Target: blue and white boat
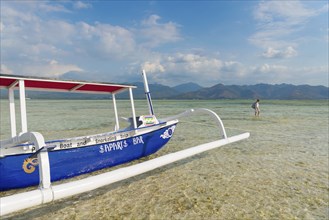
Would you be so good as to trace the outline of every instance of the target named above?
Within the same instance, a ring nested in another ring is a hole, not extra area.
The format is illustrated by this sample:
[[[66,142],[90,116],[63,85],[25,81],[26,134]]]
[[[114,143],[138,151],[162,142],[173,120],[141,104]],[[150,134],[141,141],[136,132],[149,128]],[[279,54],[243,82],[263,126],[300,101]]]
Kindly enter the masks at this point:
[[[154,112],[145,72],[143,72],[145,91],[149,109],[148,115],[136,116],[132,90],[137,87],[130,85],[54,79],[8,75],[0,74],[0,88],[8,89],[11,129],[11,137],[0,142],[0,191],[31,186],[40,184],[38,189],[1,198],[0,216],[19,210],[91,190],[115,182],[146,172],[193,155],[249,137],[249,132],[231,137],[227,137],[223,124],[217,114],[207,109],[191,109],[181,114],[161,120],[157,119]],[[26,89],[34,90],[93,93],[108,94],[112,95],[114,109],[115,127],[114,131],[105,133],[50,141],[45,141],[42,132],[32,132],[27,130],[26,100],[25,93]],[[141,163],[83,179],[61,184],[51,184],[55,181],[64,179],[129,162],[152,154],[161,149],[170,139],[174,134],[179,118],[196,112],[203,112],[209,114],[217,121],[221,131],[221,139],[217,141],[198,146],[170,154]],[[132,116],[127,120],[131,125],[125,128],[120,127],[118,112],[116,101],[116,94],[123,92],[129,92]],[[21,130],[17,135],[14,93],[18,88],[19,94]]]
[[[55,181],[68,178],[128,162],[154,153],[166,144],[172,136],[178,121],[176,120],[161,122],[157,120],[154,114],[136,117],[134,107],[132,107],[133,117],[129,119],[132,122],[131,126],[120,130],[120,127],[116,108],[116,131],[93,135],[59,140],[47,141],[41,148],[48,150],[51,181]],[[6,142],[1,142],[0,163],[0,190],[7,190],[15,188],[20,188],[39,184],[38,153],[42,150],[37,148],[35,144],[21,144],[14,146],[13,138]],[[116,101],[115,96],[118,92],[130,91],[135,86],[101,83],[92,83],[72,81],[65,81],[37,78],[31,78],[15,76],[1,75],[0,82],[0,86],[14,89],[24,83],[25,89],[49,89],[58,91],[112,93],[114,102]],[[12,135],[15,140],[15,130]],[[23,119],[24,123],[28,123],[26,119]],[[21,127],[27,128],[26,124]]]

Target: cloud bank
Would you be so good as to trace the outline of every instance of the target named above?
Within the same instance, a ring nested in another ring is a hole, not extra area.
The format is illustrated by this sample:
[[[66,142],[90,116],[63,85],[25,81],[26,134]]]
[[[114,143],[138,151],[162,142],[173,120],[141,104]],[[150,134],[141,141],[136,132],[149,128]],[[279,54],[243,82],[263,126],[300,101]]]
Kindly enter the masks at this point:
[[[68,76],[73,73],[89,79],[93,76],[98,80],[129,82],[136,79],[136,74],[143,68],[149,73],[150,81],[171,85],[194,81],[204,86],[210,86],[217,83],[232,84],[278,83],[286,82],[323,84],[323,76],[328,74],[328,65],[317,65],[309,67],[297,67],[281,60],[291,60],[301,55],[300,49],[302,40],[299,34],[304,28],[308,21],[324,13],[328,13],[328,5],[314,10],[297,1],[264,1],[256,4],[253,13],[256,29],[250,36],[245,36],[246,40],[259,51],[259,55],[254,62],[220,56],[220,51],[214,51],[206,47],[196,50],[179,46],[189,39],[184,34],[184,25],[166,19],[155,13],[151,13],[129,25],[121,25],[103,21],[87,21],[82,17],[78,20],[73,20],[61,18],[77,13],[82,10],[85,12],[94,9],[92,2],[77,1],[63,2],[6,1],[2,3],[0,27],[1,39],[1,72],[7,74],[48,76],[55,77]],[[243,50],[240,54],[247,54]]]

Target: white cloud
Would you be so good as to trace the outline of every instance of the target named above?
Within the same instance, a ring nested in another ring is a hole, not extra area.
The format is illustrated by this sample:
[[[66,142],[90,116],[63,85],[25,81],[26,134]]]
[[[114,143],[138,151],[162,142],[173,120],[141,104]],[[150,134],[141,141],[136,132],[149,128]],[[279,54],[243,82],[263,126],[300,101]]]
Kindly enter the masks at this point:
[[[284,82],[288,83],[287,78],[291,73],[288,67],[286,66],[273,64],[269,64],[265,63],[258,66],[252,67],[248,70],[248,75],[250,83],[250,84],[263,83],[279,84]]]
[[[64,63],[62,63],[56,60],[38,60],[38,62],[30,62],[17,65],[16,63],[10,63],[10,66],[5,65],[1,63],[1,67],[0,72],[4,74],[26,75],[35,76],[36,76],[59,77],[64,74],[68,72],[80,72],[84,71],[83,69],[78,66],[74,64]]]
[[[79,33],[79,45],[80,50],[84,50],[86,54],[90,53],[94,56],[107,59],[112,58],[118,59],[125,58],[129,56],[134,55],[137,51],[136,43],[134,37],[133,33],[129,31],[129,30],[119,26],[113,26],[109,24],[96,23],[95,25],[90,25],[84,22],[80,22],[76,28]]]
[[[293,57],[297,55],[297,52],[291,45],[283,50],[277,50],[273,48],[269,47],[263,54],[263,57],[270,58],[288,58]]]
[[[1,33],[4,29],[5,28],[3,23],[0,21],[0,31]]]
[[[152,62],[150,62],[148,61],[142,64],[142,69],[149,73],[155,73],[159,72],[161,73],[165,72],[165,69],[163,65],[161,65],[159,60]]]
[[[97,29],[96,34],[99,38],[99,44],[100,48],[99,49],[104,51],[107,54],[112,54],[116,56],[123,56],[128,54],[132,52],[135,48],[135,41],[131,32],[128,30],[124,28],[118,26],[104,25],[97,25],[96,28]]]
[[[24,74],[29,75],[36,75],[40,76],[40,75],[52,77],[59,77],[64,74],[68,72],[81,72],[84,70],[83,69],[73,64],[65,64],[61,63],[56,60],[51,60],[47,61],[36,63],[30,65],[26,65],[24,68]]]
[[[280,22],[288,22],[287,25],[298,24],[303,21],[307,18],[313,16],[317,12],[306,8],[298,1],[264,1],[259,3],[257,8],[254,12],[255,18],[264,24],[271,25],[275,22],[275,24],[283,24]]]
[[[264,74],[264,73],[267,74],[272,73],[276,74],[279,73],[283,73],[287,71],[285,70],[289,69],[285,66],[277,65],[264,64],[260,66],[255,69],[256,72]]]
[[[29,3],[25,5],[27,10],[20,4],[11,4],[7,2],[3,7],[1,25],[1,32],[5,32],[2,38],[1,47],[4,62],[11,67],[14,72],[32,73],[37,72],[41,74],[55,74],[64,73],[64,71],[78,71],[89,63],[84,62],[80,64],[68,64],[64,65],[63,63],[72,63],[66,59],[74,59],[73,63],[88,59],[91,62],[98,62],[103,61],[114,62],[122,60],[132,61],[137,59],[141,62],[149,57],[153,58],[150,48],[168,43],[175,42],[181,39],[179,32],[178,25],[172,22],[160,23],[160,16],[154,15],[143,21],[139,30],[126,28],[121,26],[115,26],[108,23],[95,22],[93,24],[82,21],[73,23],[55,16],[46,17],[46,20],[40,15],[38,10],[43,9],[54,12],[68,12],[69,10],[58,4],[49,4],[43,1],[41,5]],[[52,66],[47,70],[43,67],[48,66],[42,63],[44,59],[51,60],[56,60],[62,65]],[[155,69],[163,71],[162,65],[146,64],[147,68],[155,70]],[[75,2],[74,8],[83,8],[90,7],[84,2]],[[26,64],[26,71],[15,65],[13,59],[22,66]]]
[[[47,2],[43,2],[42,1],[38,2],[35,6],[40,10],[48,12],[63,12],[67,13],[71,12],[71,11],[62,5],[58,4],[50,4]]]
[[[251,43],[259,47],[267,50],[263,55],[264,57],[273,58],[271,57],[280,58],[289,58],[297,55],[298,54],[296,50],[299,41],[301,37],[299,38],[294,37],[294,34],[301,31],[305,26],[309,19],[326,11],[323,8],[315,9],[308,8],[299,1],[263,1],[258,4],[254,12],[254,17],[257,22],[258,30],[248,39]]]
[[[157,22],[162,18],[160,16],[156,15],[152,15],[147,19],[143,21],[142,22],[142,28],[140,31],[140,36],[141,36],[148,41],[142,46],[149,48],[154,47],[156,47],[163,44],[172,42],[176,42],[182,39],[179,32],[179,25],[172,22],[165,23],[161,23]]]
[[[92,7],[92,5],[88,3],[80,1],[75,1],[73,4],[73,8],[76,9],[87,9]]]
[[[7,65],[1,64],[0,69],[0,73],[5,74],[11,74],[9,75],[13,74],[13,71],[6,66]]]
[[[163,62],[167,72],[175,74],[172,76],[178,80],[187,80],[184,78],[192,78],[197,80],[202,77],[204,81],[214,80],[218,80],[220,73],[221,67],[223,66],[223,62],[216,58],[204,56],[198,54],[190,53],[177,53],[163,58]]]
[[[143,66],[149,74],[150,80],[167,85],[175,85],[192,81],[208,86],[209,85],[213,85],[220,82],[227,83],[239,82],[240,78],[245,76],[246,72],[245,69],[241,63],[234,61],[222,61],[221,59],[208,55],[203,55],[191,52],[187,53],[176,53],[174,54],[153,56],[156,58],[142,64],[142,68]]]
[[[223,67],[221,68],[221,72],[225,74],[227,76],[231,77],[231,76],[235,77],[237,81],[238,81],[247,74],[245,67],[240,62],[234,61],[225,61]]]
[[[165,55],[158,54],[154,60],[143,63],[142,67],[146,69],[150,82],[155,82],[167,85],[176,85],[192,81],[204,86],[211,86],[220,83],[228,85],[233,84],[249,84],[251,85],[259,83],[279,84],[283,83],[300,84],[323,85],[328,86],[328,67],[324,66],[308,68],[302,67],[299,68],[282,65],[265,63],[258,66],[250,67],[248,65],[235,61],[226,61],[210,56],[203,56],[191,53],[175,53],[177,54]],[[136,67],[134,71],[135,73],[139,67],[135,64]],[[327,81],[323,83],[323,79],[327,79]]]
[[[302,84],[317,85],[323,85],[328,86],[329,83],[328,78],[328,66],[310,67],[298,67],[300,68],[285,66],[284,65],[268,64],[266,63],[258,66],[251,67],[248,71],[249,84],[264,83],[275,84],[288,83],[298,85]],[[324,78],[326,80],[324,83]]]
[[[316,13],[320,14],[323,13],[327,13],[329,10],[329,3],[328,3],[321,8],[316,11]]]
[[[24,1],[19,4],[13,4],[9,1],[5,1],[2,5],[0,28],[1,34],[1,72],[11,74],[23,74],[58,77],[66,73],[78,73],[80,77],[83,70],[85,74],[92,72],[98,79],[127,81],[131,79],[131,75],[122,73],[139,72],[141,67],[150,73],[149,77],[155,82],[171,85],[193,81],[209,87],[217,83],[232,84],[267,82],[271,83],[294,82],[294,77],[305,83],[309,80],[315,83],[324,79],[328,74],[328,70],[315,68],[314,69],[286,67],[281,65],[274,65],[270,63],[250,68],[247,64],[234,60],[219,58],[220,54],[215,55],[209,54],[203,49],[196,50],[192,48],[185,52],[177,51],[165,54],[155,51],[158,47],[183,40],[180,30],[181,26],[173,21],[166,22],[157,15],[152,15],[140,23],[137,28],[125,27],[102,22],[87,22],[83,20],[75,22],[69,19],[62,19],[61,14],[73,12],[63,6],[79,9],[92,7],[85,2],[57,2],[53,3],[45,2]],[[261,2],[254,14],[259,28],[256,33],[249,38],[250,42],[261,48],[263,52],[262,56],[266,58],[290,58],[298,55],[299,41],[295,40],[293,35],[303,28],[303,24],[311,17],[325,10],[308,10],[299,2],[292,1],[285,2]],[[113,70],[122,74],[114,76]],[[107,71],[111,69],[111,74]],[[51,12],[51,16],[47,15]]]
[[[2,62],[11,67],[14,72],[26,73],[28,72],[34,75],[34,71],[43,74],[57,75],[66,71],[79,71],[83,69],[76,64],[63,64],[73,62],[71,61],[63,61],[69,59],[74,62],[81,62],[81,60],[88,59],[92,62],[101,58],[109,61],[115,59],[125,59],[137,54],[136,44],[133,33],[123,27],[100,23],[90,24],[83,22],[74,23],[54,17],[50,17],[46,20],[37,14],[41,6],[26,3],[27,11],[20,5],[6,3],[2,9],[1,26],[1,42]],[[44,59],[53,60],[58,60],[60,65],[50,66],[48,70],[43,67],[48,66],[42,63]],[[47,11],[67,11],[58,5],[50,5]],[[26,64],[26,69],[19,68]],[[42,3],[44,9],[48,4]],[[16,66],[14,63],[20,63]],[[83,66],[88,63],[82,63]]]

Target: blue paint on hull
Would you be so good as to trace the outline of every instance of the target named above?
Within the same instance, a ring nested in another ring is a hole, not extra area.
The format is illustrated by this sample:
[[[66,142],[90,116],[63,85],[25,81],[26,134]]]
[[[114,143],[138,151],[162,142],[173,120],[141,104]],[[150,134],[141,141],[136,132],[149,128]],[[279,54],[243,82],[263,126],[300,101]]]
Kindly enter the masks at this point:
[[[72,177],[121,164],[153,154],[164,146],[170,139],[174,130],[175,125],[170,125],[140,136],[132,137],[125,139],[83,147],[48,152],[50,164],[51,182]],[[31,174],[25,172],[22,167],[24,160],[32,154],[25,154],[21,155],[8,156],[0,159],[0,190],[2,191],[17,188],[21,188],[39,184],[39,169],[37,165]]]

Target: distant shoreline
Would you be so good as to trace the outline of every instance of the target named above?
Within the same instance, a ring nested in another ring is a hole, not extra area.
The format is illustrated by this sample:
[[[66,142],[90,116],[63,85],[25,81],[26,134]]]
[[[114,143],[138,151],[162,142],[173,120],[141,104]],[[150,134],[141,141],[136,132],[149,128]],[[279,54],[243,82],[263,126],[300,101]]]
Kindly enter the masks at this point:
[[[329,100],[329,87],[319,86],[301,85],[297,86],[289,84],[278,84],[274,85],[268,84],[259,84],[247,86],[229,85],[218,84],[211,87],[204,88],[195,84],[192,88],[191,84],[185,84],[174,87],[170,87],[159,84],[149,84],[152,99],[187,100],[207,100],[230,99],[250,99],[287,100]],[[33,91],[29,90],[26,93],[28,98],[35,99],[107,99],[111,98],[111,94],[89,94],[62,92]],[[142,83],[135,83],[138,87],[133,90],[133,96],[136,100],[145,98],[144,88]],[[129,94],[125,93],[120,93],[115,96],[119,99],[129,99]],[[4,89],[0,89],[0,98],[8,98],[8,91]],[[15,96],[18,96],[18,91],[15,91]]]

